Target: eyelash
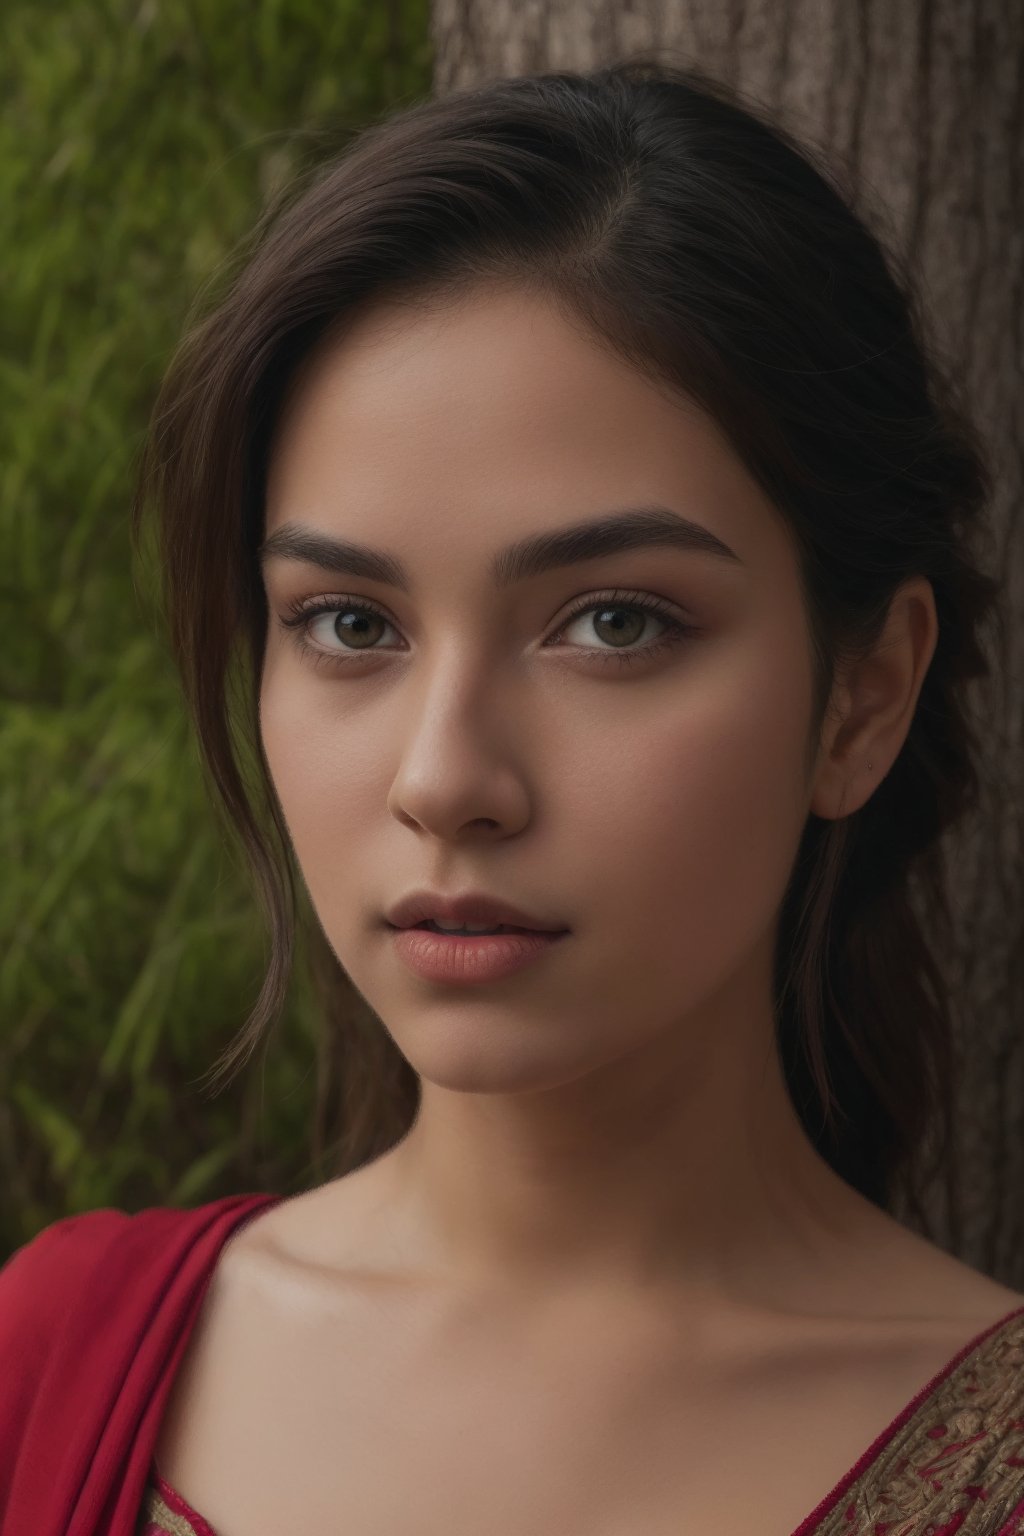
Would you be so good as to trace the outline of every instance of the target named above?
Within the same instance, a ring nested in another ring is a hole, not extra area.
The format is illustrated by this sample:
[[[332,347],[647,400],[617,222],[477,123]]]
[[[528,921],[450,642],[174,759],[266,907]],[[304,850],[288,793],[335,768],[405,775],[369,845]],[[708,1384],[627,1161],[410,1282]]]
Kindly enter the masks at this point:
[[[586,651],[587,655],[601,664],[610,661],[623,665],[649,659],[689,639],[697,633],[697,628],[676,618],[662,601],[639,592],[611,592],[602,596],[580,598],[555,634],[560,635],[580,613],[622,606],[653,614],[668,626],[667,632],[654,642],[635,650]],[[301,654],[308,656],[316,667],[346,667],[363,655],[381,654],[375,650],[344,653],[327,651],[308,640],[311,621],[321,614],[353,611],[378,617],[388,624],[392,623],[385,613],[367,600],[352,601],[339,597],[321,597],[310,604],[299,598],[287,605],[288,618],[281,618],[280,623],[287,629],[296,631],[295,642]]]

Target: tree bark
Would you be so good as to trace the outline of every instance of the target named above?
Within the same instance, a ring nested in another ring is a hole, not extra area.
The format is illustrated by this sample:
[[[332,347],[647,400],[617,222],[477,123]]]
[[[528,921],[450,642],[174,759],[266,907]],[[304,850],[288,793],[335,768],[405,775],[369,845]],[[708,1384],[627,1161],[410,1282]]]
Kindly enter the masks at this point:
[[[591,69],[638,49],[658,48],[671,63],[694,64],[730,82],[778,114],[785,128],[839,156],[851,170],[857,212],[890,244],[911,255],[921,273],[936,346],[946,365],[965,380],[973,412],[987,438],[996,478],[992,544],[977,551],[988,569],[1006,573],[1008,622],[1005,648],[992,649],[993,678],[977,687],[972,701],[983,753],[981,809],[947,846],[959,928],[955,953],[944,958],[948,985],[958,1002],[958,1103],[962,1146],[960,1199],[955,1210],[947,1186],[936,1187],[928,1201],[925,1234],[971,1265],[1016,1289],[1024,1289],[1024,767],[1024,520],[1020,512],[1024,465],[1022,444],[1024,215],[1024,0],[904,0],[887,6],[846,0],[638,0],[517,3],[513,0],[434,0],[431,24],[435,94],[537,69]],[[907,1210],[892,1213],[913,1227]]]

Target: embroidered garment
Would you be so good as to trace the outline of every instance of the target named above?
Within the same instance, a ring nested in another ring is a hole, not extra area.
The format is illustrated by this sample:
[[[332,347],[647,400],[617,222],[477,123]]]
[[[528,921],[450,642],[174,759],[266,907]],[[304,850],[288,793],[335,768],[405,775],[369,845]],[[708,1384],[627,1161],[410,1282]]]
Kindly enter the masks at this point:
[[[218,1536],[214,1530],[202,1516],[192,1509],[177,1491],[154,1470],[147,1485],[136,1536]]]
[[[0,1272],[0,1536],[219,1536],[157,1472],[152,1458],[165,1401],[221,1250],[234,1231],[281,1197],[251,1193],[215,1201],[191,1210],[156,1207],[134,1214],[106,1208],[55,1222],[14,1254]],[[974,1337],[909,1402],[791,1536],[1024,1536],[1024,1304]]]

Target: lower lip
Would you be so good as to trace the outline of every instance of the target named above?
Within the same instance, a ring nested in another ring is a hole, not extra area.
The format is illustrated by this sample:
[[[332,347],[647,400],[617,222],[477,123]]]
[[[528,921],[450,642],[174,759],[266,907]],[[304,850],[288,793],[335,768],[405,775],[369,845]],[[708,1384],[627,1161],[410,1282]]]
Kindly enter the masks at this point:
[[[428,980],[460,984],[495,980],[518,971],[552,948],[567,933],[514,933],[473,936],[447,935],[431,930],[413,927],[393,930],[396,949],[404,963],[418,975]]]

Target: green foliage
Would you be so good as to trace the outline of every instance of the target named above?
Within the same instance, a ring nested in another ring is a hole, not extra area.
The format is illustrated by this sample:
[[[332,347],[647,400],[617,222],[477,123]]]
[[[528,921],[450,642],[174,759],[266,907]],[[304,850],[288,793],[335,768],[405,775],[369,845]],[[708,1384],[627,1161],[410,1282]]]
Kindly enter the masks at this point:
[[[286,178],[338,147],[364,122],[431,91],[427,1],[255,0],[238,9],[198,0],[7,0],[0,77],[6,109],[0,119],[0,284],[0,614],[0,1239],[0,1260],[56,1218],[83,1209],[197,1203],[232,1192],[305,1187],[316,1031],[300,976],[270,1052],[223,1095],[202,1098],[195,1084],[253,1007],[267,956],[258,905],[208,801],[174,673],[132,568],[127,512],[136,458],[158,382],[196,294],[236,247]]]

